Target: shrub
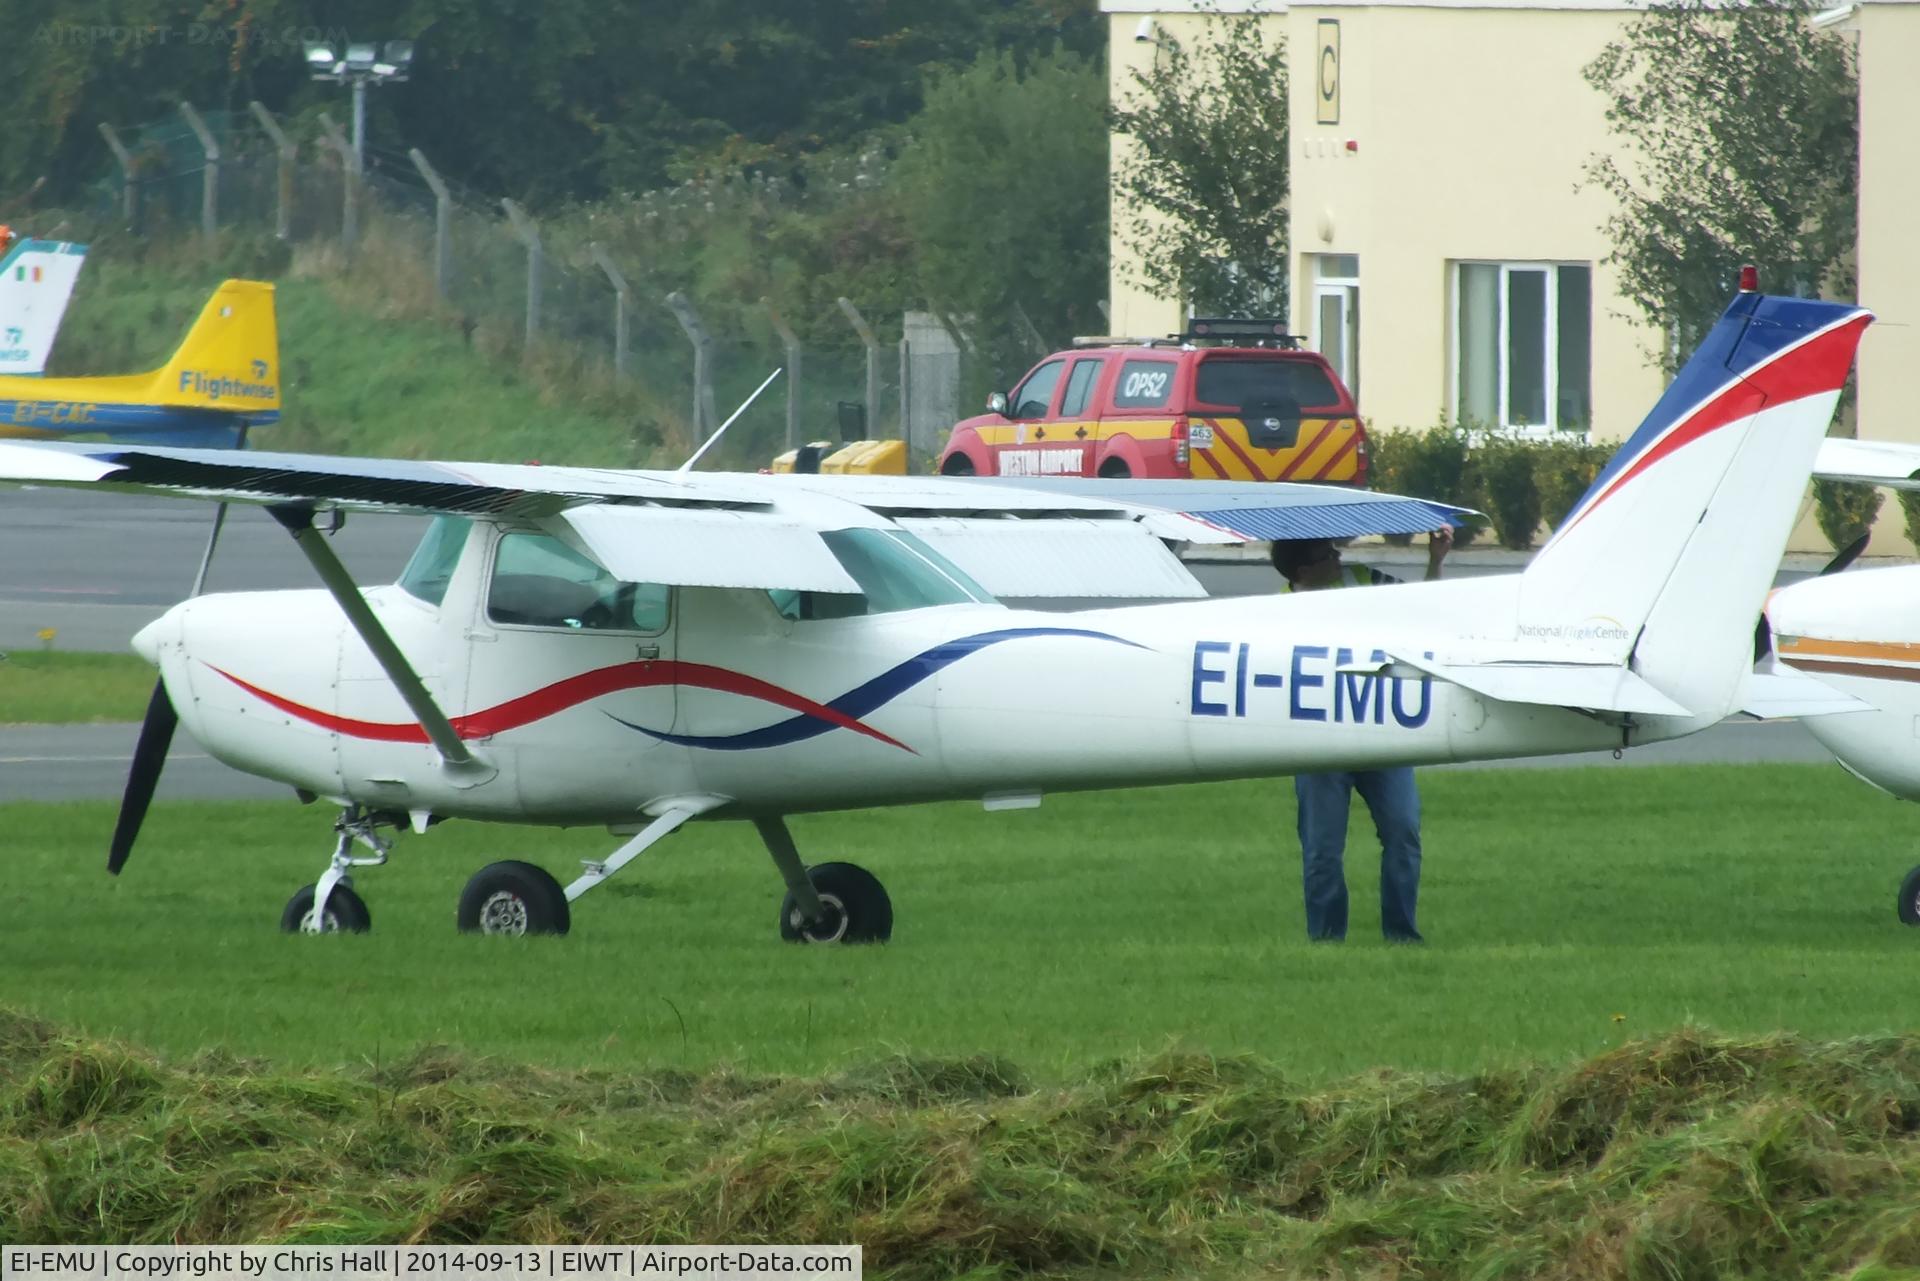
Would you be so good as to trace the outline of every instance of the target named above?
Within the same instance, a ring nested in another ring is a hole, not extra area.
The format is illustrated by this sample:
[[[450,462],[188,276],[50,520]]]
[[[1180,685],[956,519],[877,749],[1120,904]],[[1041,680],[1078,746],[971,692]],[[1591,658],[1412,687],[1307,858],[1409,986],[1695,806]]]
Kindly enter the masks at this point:
[[[1543,515],[1550,529],[1556,529],[1591,485],[1613,452],[1614,447],[1573,438],[1556,438],[1537,444],[1534,456],[1534,482],[1539,495]]]
[[[1389,435],[1398,439],[1388,447],[1388,455],[1396,457],[1397,472],[1391,487],[1395,492],[1465,506],[1477,506],[1467,434],[1459,425],[1443,421],[1423,431],[1397,429]],[[1456,529],[1456,544],[1463,545],[1470,541],[1476,532],[1472,525]]]
[[[1878,489],[1870,485],[1816,479],[1814,483],[1816,519],[1823,534],[1837,551],[1871,529],[1884,497]]]
[[[1407,475],[1411,452],[1414,448],[1415,434],[1403,427],[1380,433],[1369,428],[1368,441],[1369,465],[1369,483],[1372,488],[1392,493],[1413,494]],[[1412,534],[1389,534],[1384,537],[1393,546],[1408,546],[1412,539]]]
[[[1542,500],[1535,482],[1535,459],[1541,448],[1536,443],[1495,434],[1487,436],[1474,449],[1473,462],[1483,505],[1503,546],[1520,551],[1530,547],[1541,519]]]

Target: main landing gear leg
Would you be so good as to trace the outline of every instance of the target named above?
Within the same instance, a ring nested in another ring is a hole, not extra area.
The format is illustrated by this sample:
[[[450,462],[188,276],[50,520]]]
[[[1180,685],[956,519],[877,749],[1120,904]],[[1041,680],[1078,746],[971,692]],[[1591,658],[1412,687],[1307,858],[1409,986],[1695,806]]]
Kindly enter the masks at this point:
[[[883,942],[890,938],[893,920],[891,902],[879,880],[860,867],[847,863],[825,863],[806,868],[781,816],[755,819],[755,826],[789,889],[781,906],[780,931],[784,940],[799,942]]]
[[[316,884],[303,887],[290,899],[283,912],[282,930],[301,933],[364,932],[370,928],[370,911],[351,886],[350,869],[357,866],[379,866],[387,861],[392,841],[379,835],[377,818],[356,805],[347,807],[335,822],[336,842],[328,867]],[[351,851],[355,842],[372,851],[372,856],[353,856]]]

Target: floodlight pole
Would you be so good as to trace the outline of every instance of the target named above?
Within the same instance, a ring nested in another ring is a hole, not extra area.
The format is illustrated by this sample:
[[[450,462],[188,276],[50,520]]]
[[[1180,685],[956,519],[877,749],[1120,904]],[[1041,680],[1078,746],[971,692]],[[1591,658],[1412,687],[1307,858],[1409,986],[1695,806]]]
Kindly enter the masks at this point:
[[[628,282],[609,256],[598,242],[590,242],[588,247],[591,256],[607,277],[615,292],[614,361],[616,379],[624,379],[628,373],[629,325],[629,303],[630,293]]]
[[[802,351],[799,339],[769,299],[763,297],[761,301],[770,318],[773,327],[783,342],[788,378],[786,428],[786,442],[789,448],[798,448],[801,443],[800,410],[800,394]]]
[[[364,150],[367,78],[363,76],[354,76],[351,83],[352,117],[352,144],[356,176],[364,175]]]
[[[202,232],[210,245],[217,238],[217,199],[221,153],[217,140],[193,106],[184,100],[179,104],[180,110],[202,145],[204,158],[202,212]]]
[[[249,104],[250,110],[275,146],[278,159],[276,221],[276,238],[288,240],[291,234],[291,212],[296,146],[280,128],[269,110],[256,99]]]
[[[525,352],[530,353],[537,335],[540,319],[540,305],[544,252],[537,225],[515,201],[503,198],[501,203],[517,235],[528,250],[527,293],[525,320]]]
[[[874,333],[854,304],[847,297],[839,297],[837,303],[863,342],[866,355],[866,429],[872,439],[878,429],[880,348]]]
[[[409,151],[410,159],[435,196],[436,203],[435,222],[435,278],[436,294],[441,301],[447,300],[450,290],[451,266],[451,218],[452,202],[448,187],[420,150],[415,148]]]

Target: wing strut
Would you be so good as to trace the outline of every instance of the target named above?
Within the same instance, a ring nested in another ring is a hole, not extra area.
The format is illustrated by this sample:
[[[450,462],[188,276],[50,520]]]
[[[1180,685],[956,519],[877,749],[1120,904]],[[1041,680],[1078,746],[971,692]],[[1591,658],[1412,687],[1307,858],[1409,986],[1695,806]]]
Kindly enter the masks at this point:
[[[305,506],[273,505],[268,510],[287,529],[428,736],[450,770],[493,772],[466,744],[436,704],[415,671],[369,607],[357,584],[312,522],[313,510]]]

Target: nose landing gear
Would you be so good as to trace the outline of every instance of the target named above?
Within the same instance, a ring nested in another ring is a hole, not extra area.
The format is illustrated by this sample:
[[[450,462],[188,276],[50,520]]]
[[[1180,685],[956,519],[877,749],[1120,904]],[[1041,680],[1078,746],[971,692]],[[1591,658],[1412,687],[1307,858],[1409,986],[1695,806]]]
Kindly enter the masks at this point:
[[[289,933],[367,932],[372,921],[368,907],[350,886],[349,874],[352,867],[383,865],[387,860],[393,841],[379,834],[378,827],[393,825],[390,819],[353,805],[346,808],[335,822],[336,844],[328,867],[316,883],[299,889],[284,908],[280,928]],[[350,852],[356,842],[374,852],[369,856],[354,856]]]

